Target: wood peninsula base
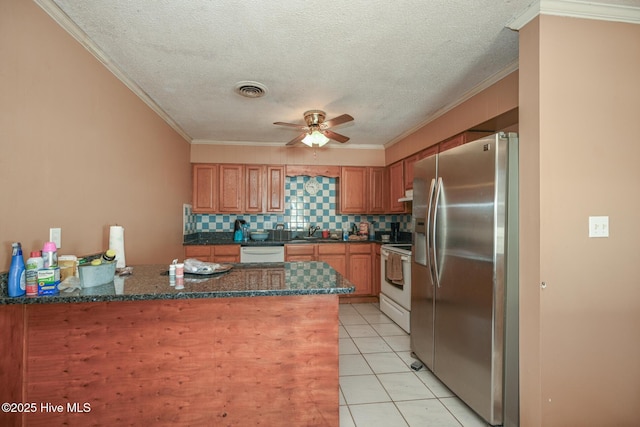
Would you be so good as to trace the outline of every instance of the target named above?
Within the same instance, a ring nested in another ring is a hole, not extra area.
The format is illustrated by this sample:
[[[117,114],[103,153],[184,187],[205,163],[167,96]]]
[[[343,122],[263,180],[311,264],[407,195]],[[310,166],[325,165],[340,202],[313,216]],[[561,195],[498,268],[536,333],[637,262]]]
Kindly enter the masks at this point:
[[[133,301],[12,305],[0,306],[0,324],[5,332],[2,339],[3,402],[34,402],[38,409],[32,413],[0,413],[0,425],[60,425],[85,426],[92,425],[251,426],[339,426],[338,333],[338,295],[309,295],[197,299],[164,299]],[[40,405],[49,403],[63,406],[62,412],[45,412]],[[68,409],[86,409],[90,411],[74,412]]]

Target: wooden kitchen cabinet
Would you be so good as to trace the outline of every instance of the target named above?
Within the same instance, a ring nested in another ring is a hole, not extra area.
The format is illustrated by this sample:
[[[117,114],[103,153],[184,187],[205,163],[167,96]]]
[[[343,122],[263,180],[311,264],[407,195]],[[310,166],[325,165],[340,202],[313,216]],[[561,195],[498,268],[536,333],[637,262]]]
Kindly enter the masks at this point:
[[[193,213],[257,213],[266,212],[273,213],[284,212],[285,172],[285,167],[281,165],[223,164],[193,164],[192,199]]]
[[[439,149],[437,144],[419,152],[411,156],[404,159],[403,162],[404,172],[403,170],[404,178],[404,183],[405,191],[413,188],[414,168],[415,163],[420,160],[431,156],[437,154]]]
[[[205,262],[210,262],[211,256],[211,246],[205,246],[196,245],[192,246],[185,246],[185,259],[189,258],[193,258]]]
[[[265,168],[261,165],[245,165],[245,169],[244,173],[245,177],[245,187],[244,208],[244,212],[258,213],[263,211],[263,192]]]
[[[240,245],[234,244],[236,245],[213,245],[212,248],[213,249],[211,258],[211,262],[224,263],[240,263]]]
[[[368,213],[375,214],[381,214],[386,213],[388,204],[389,196],[387,173],[387,169],[383,167],[368,167]]]
[[[389,212],[396,213],[404,213],[406,208],[404,202],[398,202],[398,199],[404,197],[405,194],[404,189],[404,177],[403,170],[404,166],[402,160],[392,164],[388,167],[389,179]]]
[[[219,184],[218,211],[226,213],[242,213],[243,209],[244,187],[244,165],[240,164],[218,164],[219,174]]]
[[[343,166],[341,169],[341,175],[339,181],[339,211],[342,213],[362,214],[367,213],[368,180],[367,167]]]
[[[285,244],[285,261],[289,262],[302,261],[316,261],[317,257],[316,250],[318,244]]]
[[[372,244],[353,244],[349,246],[348,269],[348,278],[356,287],[355,292],[350,295],[361,296],[372,295],[373,291],[372,276],[373,265],[372,258]]]
[[[285,208],[284,194],[285,190],[285,182],[286,178],[285,171],[285,167],[281,165],[270,165],[266,167],[266,212],[284,212]]]
[[[194,213],[208,213],[217,211],[217,195],[218,167],[214,164],[194,164],[192,168],[192,207]]]
[[[341,174],[338,191],[339,193],[339,210],[342,213],[357,214],[382,214],[388,211],[388,197],[389,193],[387,169],[383,167],[364,167],[346,166],[341,168]]]
[[[439,148],[439,152],[446,151],[456,147],[489,135],[493,134],[493,132],[487,132],[467,131],[469,132],[464,132],[441,142],[438,144]]]
[[[240,262],[240,245],[194,245],[192,246],[185,246],[185,258],[194,258],[206,262],[229,263],[236,263]]]
[[[328,264],[343,276],[348,278],[347,263],[347,244],[338,243],[332,244],[329,243],[325,244],[318,244],[317,253],[318,253],[317,258],[318,261],[326,262]]]
[[[413,178],[414,174],[413,172],[415,163],[418,159],[418,153],[404,159],[403,162],[403,171],[404,187],[405,191],[413,188]]]
[[[285,261],[289,262],[302,261],[320,261],[328,264],[344,277],[355,285],[356,289],[353,294],[341,295],[339,299],[361,302],[375,301],[379,293],[379,285],[374,285],[375,263],[375,252],[373,248],[380,245],[368,243],[318,243],[314,244],[285,244]],[[379,276],[379,261],[377,271]]]

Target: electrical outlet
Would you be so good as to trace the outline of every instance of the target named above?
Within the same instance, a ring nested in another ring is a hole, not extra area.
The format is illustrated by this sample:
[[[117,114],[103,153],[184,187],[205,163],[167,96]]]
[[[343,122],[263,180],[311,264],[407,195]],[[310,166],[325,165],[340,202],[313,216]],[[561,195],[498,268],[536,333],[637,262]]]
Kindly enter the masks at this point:
[[[589,237],[609,237],[609,216],[589,216]]]
[[[54,242],[56,246],[57,249],[61,248],[61,228],[50,228],[49,241]]]

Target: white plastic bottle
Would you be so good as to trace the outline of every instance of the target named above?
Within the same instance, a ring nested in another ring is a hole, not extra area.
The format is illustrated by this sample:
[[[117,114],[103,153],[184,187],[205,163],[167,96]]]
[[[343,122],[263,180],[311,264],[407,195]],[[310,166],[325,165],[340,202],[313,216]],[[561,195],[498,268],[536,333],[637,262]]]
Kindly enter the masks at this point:
[[[41,251],[32,251],[29,258],[26,263],[26,296],[37,296],[37,280],[38,270],[44,268],[44,260],[41,255]]]

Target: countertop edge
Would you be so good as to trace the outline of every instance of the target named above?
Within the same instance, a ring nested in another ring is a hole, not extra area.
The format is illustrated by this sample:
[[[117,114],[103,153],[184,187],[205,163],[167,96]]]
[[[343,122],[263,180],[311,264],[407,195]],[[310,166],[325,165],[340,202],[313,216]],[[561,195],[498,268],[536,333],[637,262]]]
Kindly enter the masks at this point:
[[[345,288],[317,289],[302,290],[296,289],[295,290],[235,291],[201,292],[187,292],[152,294],[126,295],[82,296],[62,296],[58,295],[50,296],[26,297],[5,297],[0,299],[0,306],[4,305],[29,304],[50,304],[61,303],[65,304],[99,302],[139,301],[146,300],[170,300],[201,299],[226,298],[251,297],[285,296],[298,295],[306,295],[349,294],[355,292],[355,286]]]

